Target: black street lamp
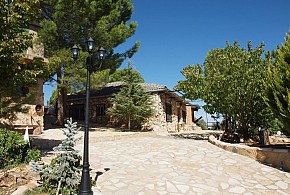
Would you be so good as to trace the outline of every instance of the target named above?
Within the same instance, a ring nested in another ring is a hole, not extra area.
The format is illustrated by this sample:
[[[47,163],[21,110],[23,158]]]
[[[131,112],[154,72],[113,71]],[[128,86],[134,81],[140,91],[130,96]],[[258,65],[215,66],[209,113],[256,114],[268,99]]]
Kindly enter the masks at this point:
[[[80,188],[78,194],[81,195],[92,195],[93,193],[92,189],[91,188],[91,180],[89,170],[90,165],[89,164],[89,110],[90,88],[90,75],[91,69],[94,65],[93,58],[93,51],[95,47],[95,41],[91,38],[89,38],[87,42],[87,50],[89,54],[89,55],[86,60],[87,77],[86,86],[86,96],[85,115],[85,119],[84,140],[83,160],[83,164],[82,173]],[[79,48],[75,45],[71,48],[72,54],[73,60],[77,60],[79,53]],[[101,47],[98,51],[98,58],[101,64],[104,57],[105,50]]]

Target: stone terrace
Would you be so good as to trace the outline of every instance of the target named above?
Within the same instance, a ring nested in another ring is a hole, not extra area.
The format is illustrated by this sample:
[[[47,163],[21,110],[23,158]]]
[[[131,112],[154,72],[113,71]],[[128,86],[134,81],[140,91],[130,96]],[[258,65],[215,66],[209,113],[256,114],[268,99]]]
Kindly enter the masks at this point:
[[[290,173],[284,172],[277,169],[260,163],[254,159],[235,153],[224,150],[204,140],[185,139],[177,137],[156,135],[152,133],[145,133],[131,132],[131,133],[103,131],[90,131],[90,162],[92,170],[91,175],[96,181],[96,186],[93,187],[94,194],[127,194],[125,195],[135,194],[206,194],[289,194],[290,188]],[[57,140],[61,139],[62,131],[58,130],[49,130],[44,133],[52,132],[46,139],[50,139]],[[83,143],[79,142],[75,148],[82,152]],[[83,132],[79,132],[80,137]]]

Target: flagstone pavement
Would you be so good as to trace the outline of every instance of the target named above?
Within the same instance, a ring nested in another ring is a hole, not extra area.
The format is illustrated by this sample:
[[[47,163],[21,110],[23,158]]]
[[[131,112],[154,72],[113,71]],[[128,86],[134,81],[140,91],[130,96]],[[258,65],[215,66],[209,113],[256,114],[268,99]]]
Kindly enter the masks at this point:
[[[284,194],[282,195],[290,194],[290,174],[262,164],[250,158],[234,153],[229,152],[215,146],[204,140],[197,140],[176,138],[168,136],[161,136],[149,134],[143,136],[130,137],[117,140],[99,141],[92,138],[90,142],[90,159],[91,177],[96,180],[96,186],[93,186],[94,194],[111,195],[111,194],[124,195],[147,195],[168,194],[172,195],[185,194],[198,194],[202,195],[207,194],[239,194],[248,195],[269,194],[273,195]],[[76,147],[82,154],[83,146],[81,142]]]
[[[163,136],[150,133],[122,132],[113,132],[106,130],[90,131],[89,159],[91,171],[90,176],[96,181],[96,185],[91,187],[95,195],[205,195],[225,195],[229,194],[258,195],[281,195],[290,194],[290,173],[279,170],[260,163],[251,158],[234,153],[226,151],[210,143],[206,140],[187,139],[170,136]],[[51,146],[48,143],[58,144],[61,139],[65,138],[62,131],[58,128],[53,130],[46,130],[39,138],[44,147]],[[83,139],[76,144],[76,149],[79,150],[81,155],[83,151]],[[28,188],[23,186],[13,193],[13,195],[20,195]],[[49,162],[53,156],[47,156],[42,159]],[[84,131],[80,131],[77,136],[82,136]],[[194,131],[195,134],[203,134],[204,132],[198,132]]]

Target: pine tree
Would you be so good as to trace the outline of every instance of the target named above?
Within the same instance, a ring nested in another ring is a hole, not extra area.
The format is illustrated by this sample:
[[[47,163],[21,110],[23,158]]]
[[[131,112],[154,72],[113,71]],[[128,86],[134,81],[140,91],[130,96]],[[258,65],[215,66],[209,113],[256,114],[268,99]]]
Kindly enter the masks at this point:
[[[141,74],[141,73],[134,69],[130,68],[126,68],[124,69],[116,70],[116,72],[114,72],[111,76],[110,74],[109,81],[110,82],[112,82],[125,81],[127,77],[128,73],[129,70],[132,77],[134,77],[135,82],[142,83],[144,83],[145,82]]]
[[[129,63],[128,67],[127,76],[124,84],[120,90],[115,96],[111,98],[112,105],[114,106],[108,109],[108,114],[119,121],[127,124],[129,130],[134,126],[140,127],[144,121],[145,122],[153,113],[153,110],[151,106],[152,104],[150,96],[142,86],[138,83],[139,79],[136,77],[132,76],[131,71],[132,73],[133,69]]]
[[[136,42],[132,47],[125,51],[121,52],[117,52],[113,49],[125,41],[135,33],[137,27],[137,23],[130,20],[133,10],[133,5],[132,0],[115,0],[111,1],[105,0],[90,0],[86,1],[76,0],[65,0],[61,1],[51,0],[45,0],[41,2],[44,15],[44,19],[40,23],[42,28],[39,33],[40,40],[44,45],[45,49],[45,53],[49,59],[49,65],[56,76],[58,95],[58,114],[57,112],[59,126],[64,124],[64,112],[67,90],[80,90],[85,89],[86,75],[86,70],[84,64],[87,53],[82,51],[80,55],[79,63],[73,64],[70,49],[76,43],[84,51],[86,50],[86,41],[90,36],[96,41],[96,47],[101,46],[107,50],[106,60],[103,61],[101,69],[93,69],[91,77],[92,83],[98,84],[103,82],[108,77],[109,73],[113,73],[122,63],[128,57],[132,57],[139,47],[139,42]],[[95,55],[99,47],[94,52]]]
[[[286,36],[284,45],[278,47],[277,51],[273,53],[276,60],[277,61],[269,60],[269,64],[267,74],[267,79],[265,83],[267,96],[265,98],[266,103],[271,109],[276,117],[282,122],[283,126],[283,132],[290,135],[290,31]]]
[[[52,149],[60,154],[57,157],[53,159],[50,165],[44,166],[40,173],[41,179],[43,183],[42,187],[47,190],[47,192],[53,193],[57,193],[61,192],[63,194],[75,194],[78,187],[80,183],[80,163],[81,157],[78,153],[74,148],[75,144],[80,138],[74,138],[79,129],[77,129],[77,122],[73,123],[72,119],[68,120],[66,125],[65,125],[67,129],[63,131],[67,138],[63,140],[61,144]]]

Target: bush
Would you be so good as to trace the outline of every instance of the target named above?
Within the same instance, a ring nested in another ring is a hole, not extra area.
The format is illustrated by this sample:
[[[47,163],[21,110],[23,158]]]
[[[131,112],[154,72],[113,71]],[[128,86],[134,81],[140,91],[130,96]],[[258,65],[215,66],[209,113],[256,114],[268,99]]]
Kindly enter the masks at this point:
[[[28,163],[32,161],[37,161],[41,160],[41,153],[39,149],[34,148],[30,148],[29,150],[28,148],[27,154],[25,158],[25,163]]]
[[[200,120],[198,125],[203,129],[201,130],[205,130],[208,129],[207,124],[202,118],[201,120]]]
[[[24,192],[24,195],[39,195],[44,194],[42,195],[48,194],[46,190],[46,189],[40,187],[36,187],[36,188],[29,189]]]
[[[17,165],[21,163],[28,163],[32,160],[39,160],[41,156],[40,151],[34,148],[30,149],[28,145],[25,141],[22,134],[21,134],[17,132],[6,129],[0,129],[0,169],[2,169],[8,166],[13,166]]]
[[[284,128],[282,123],[277,119],[273,119],[270,123],[269,126],[269,130],[272,135],[277,133],[278,131],[282,131],[283,129]]]
[[[0,129],[0,167],[1,169],[9,165],[15,165],[21,163],[21,162],[23,158],[23,151],[27,144],[24,140],[22,135],[20,133],[8,130],[9,129]]]
[[[240,138],[238,134],[233,132],[224,132],[221,137],[221,141],[229,143],[240,143]]]

